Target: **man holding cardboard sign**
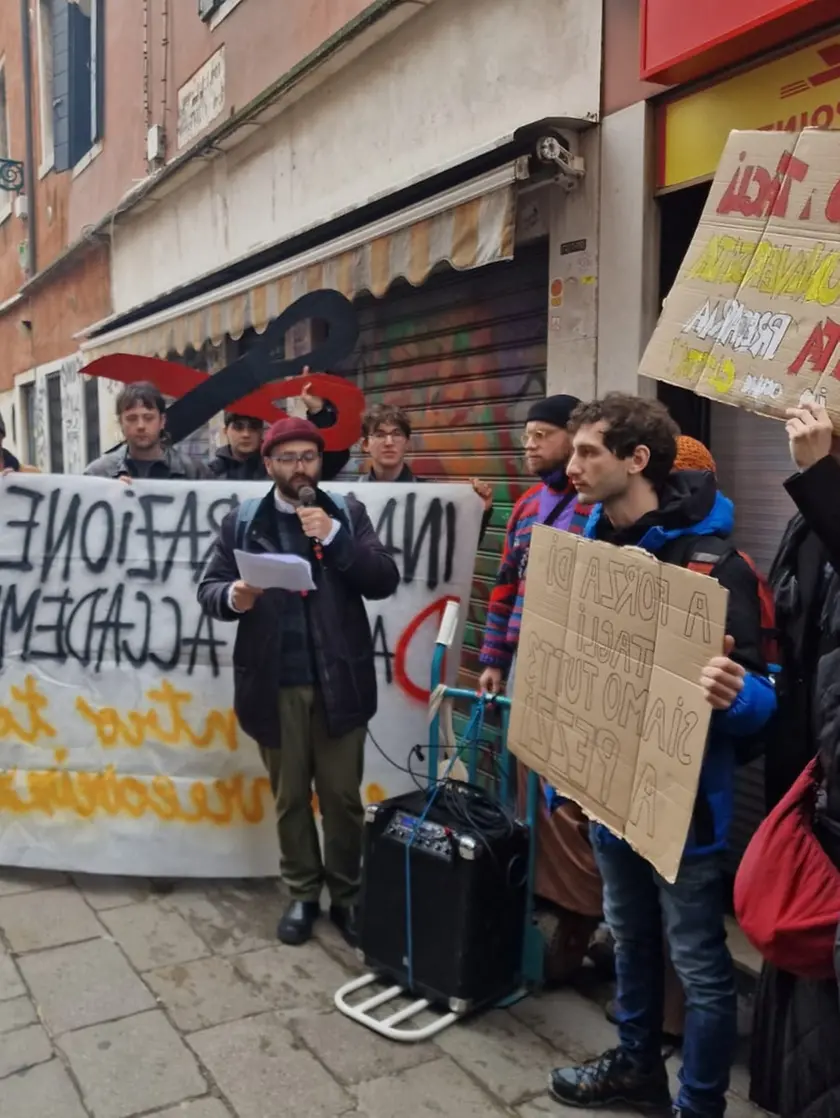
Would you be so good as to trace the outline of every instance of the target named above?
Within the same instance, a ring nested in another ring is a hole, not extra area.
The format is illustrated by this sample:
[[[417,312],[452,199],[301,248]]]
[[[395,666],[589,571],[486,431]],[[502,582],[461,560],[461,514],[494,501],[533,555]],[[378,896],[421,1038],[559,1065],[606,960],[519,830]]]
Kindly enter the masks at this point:
[[[663,928],[686,995],[685,1055],[677,1107],[682,1114],[718,1118],[723,1114],[736,1028],[735,976],[725,940],[721,857],[732,813],[736,737],[758,732],[776,707],[761,651],[760,614],[756,576],[734,550],[725,549],[714,567],[714,579],[683,570],[709,537],[726,537],[732,528],[732,507],[708,473],[672,473],[678,432],[665,407],[654,401],[614,394],[580,408],[572,416],[573,452],[567,471],[582,500],[596,504],[583,538],[534,531],[510,737],[512,749],[594,817],[592,840],[604,884],[604,908],[616,945],[619,1046],[593,1061],[552,1072],[551,1089],[558,1101],[577,1106],[671,1106],[661,1047],[663,1004]]]

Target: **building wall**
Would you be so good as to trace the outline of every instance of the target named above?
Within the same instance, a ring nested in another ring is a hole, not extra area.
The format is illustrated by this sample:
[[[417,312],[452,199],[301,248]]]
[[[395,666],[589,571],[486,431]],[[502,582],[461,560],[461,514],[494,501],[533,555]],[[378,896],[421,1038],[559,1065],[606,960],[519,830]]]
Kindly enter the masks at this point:
[[[439,0],[253,135],[238,148],[204,165],[203,172],[141,214],[129,214],[116,225],[112,269],[114,311],[121,312],[302,230],[464,160],[509,138],[518,127],[553,116],[596,121],[600,110],[601,7],[586,0],[535,0],[514,19],[508,0]]]
[[[115,208],[128,190],[148,175],[146,134],[150,125],[162,125],[167,138],[166,159],[177,157],[178,89],[223,46],[225,53],[224,109],[203,134],[250,103],[258,95],[361,14],[391,6],[378,0],[249,0],[242,0],[217,26],[200,21],[194,0],[110,0],[107,25],[105,139],[100,153],[79,177],[80,188],[73,191],[70,219],[70,240]],[[148,32],[144,33],[144,6],[147,10]],[[148,89],[148,109],[143,90]]]
[[[22,161],[24,157],[25,132],[24,125],[19,5],[14,3],[0,4],[0,55],[3,59],[7,105],[6,122],[10,157]],[[18,246],[25,237],[25,226],[13,213],[13,195],[0,191],[0,305],[16,293],[24,277],[20,264]]]
[[[110,306],[110,264],[108,247],[103,243],[94,243],[80,252],[61,272],[44,280],[0,314],[0,352],[4,355],[0,367],[0,391],[10,388],[16,376],[26,370],[64,358],[79,347],[74,337],[91,323],[108,315]]]
[[[585,176],[569,193],[560,184],[552,187],[550,193],[549,242],[550,246],[547,369],[547,393],[569,393],[584,399],[594,397],[596,389],[597,305],[599,281],[599,222],[600,144],[599,129],[592,128],[580,137],[579,149],[585,163]]]
[[[653,382],[638,377],[638,364],[659,315],[659,212],[653,196],[653,158],[654,154],[653,111],[645,101],[639,101],[605,118],[600,129],[601,154],[599,251],[600,261],[598,315],[597,391],[600,396],[609,391],[649,392]]]
[[[666,90],[668,86],[640,80],[640,0],[604,0],[603,96],[602,101],[602,112],[605,117],[639,101],[652,97]]]
[[[360,14],[383,6],[384,0],[286,0],[243,0],[213,28],[199,20],[195,1],[148,0],[148,34],[144,36],[144,0],[108,0],[105,6],[105,123],[103,140],[71,171],[57,173],[49,156],[52,121],[41,120],[42,109],[52,108],[52,87],[43,80],[49,52],[42,49],[39,2],[30,3],[31,30],[33,140],[36,174],[26,187],[30,210],[36,210],[36,270],[42,271],[80,240],[148,173],[145,144],[148,123],[164,124],[170,136],[167,156],[176,155],[178,88],[223,44],[227,57],[223,119],[240,108]],[[4,308],[26,283],[25,251],[29,223],[13,214],[13,195],[0,193],[0,341],[4,358],[0,371],[0,391],[9,390],[16,375],[71,353],[77,347],[72,335],[110,313],[109,257],[103,248],[91,253],[82,242],[81,258],[58,276],[44,280],[30,297]],[[25,121],[20,11],[17,0],[0,4],[0,59],[4,60],[10,157],[25,160]],[[145,108],[144,85],[148,88],[149,112]],[[52,42],[44,26],[44,42]]]
[[[654,383],[638,377],[637,366],[658,317],[659,213],[653,194],[654,124],[649,100],[669,87],[640,79],[640,0],[604,0],[602,103],[602,121],[599,129],[600,159],[598,248],[600,259],[597,322],[597,391],[600,396],[611,390],[652,394]]]
[[[40,95],[38,65],[37,26],[33,16],[31,28],[33,113],[35,129],[35,150],[38,175],[35,182],[24,183],[30,207],[37,206],[37,224],[36,266],[40,268],[55,258],[66,245],[70,182],[68,175],[57,175],[40,167]],[[23,162],[25,157],[25,114],[20,13],[20,4],[12,0],[0,4],[0,55],[4,66],[10,158]],[[13,194],[0,192],[0,305],[16,293],[27,277],[23,266],[24,258],[21,247],[28,239],[28,223],[14,214]],[[0,386],[4,375],[8,375],[8,367],[0,370]]]
[[[38,278],[28,287],[26,244],[31,234],[31,222],[14,215],[14,195],[0,193],[0,354],[0,394],[13,392],[16,378],[24,372],[64,359],[78,349],[74,335],[110,312],[110,257],[106,243],[91,240],[63,268]],[[24,190],[30,214],[34,212],[37,237],[35,256],[36,273],[44,272],[66,249],[70,236],[68,220],[71,192],[83,189],[70,172],[57,173],[50,159],[44,157],[46,147],[42,107],[52,104],[51,87],[42,86],[44,67],[40,36],[38,0],[30,5],[30,27],[33,135],[35,174],[25,182]],[[10,158],[25,160],[25,108],[20,13],[20,5],[10,0],[0,5],[0,56],[4,61]]]
[[[36,285],[31,291],[0,315],[0,352],[5,356],[0,375],[0,408],[10,437],[6,444],[25,462],[46,471],[56,466],[50,459],[48,437],[47,376],[60,376],[63,472],[80,472],[87,463],[82,377],[78,374],[81,364],[76,336],[86,325],[107,315],[110,305],[110,267],[108,246],[95,242],[81,251],[61,271]],[[35,387],[36,406],[32,436],[33,453],[28,453],[28,435],[23,398],[24,385],[32,382]],[[103,381],[98,389],[101,416],[113,412],[114,385]],[[104,438],[111,432],[108,425],[103,421]]]

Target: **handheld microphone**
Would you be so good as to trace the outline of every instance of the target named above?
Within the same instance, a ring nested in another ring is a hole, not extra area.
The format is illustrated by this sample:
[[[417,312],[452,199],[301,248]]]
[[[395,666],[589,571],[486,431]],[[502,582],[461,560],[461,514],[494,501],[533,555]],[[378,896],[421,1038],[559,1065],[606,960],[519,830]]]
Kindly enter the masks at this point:
[[[317,495],[314,488],[308,485],[300,488],[298,492],[298,498],[302,506],[307,507],[314,507],[317,503]],[[320,542],[316,539],[312,539],[313,548],[316,558],[320,561],[324,558]]]

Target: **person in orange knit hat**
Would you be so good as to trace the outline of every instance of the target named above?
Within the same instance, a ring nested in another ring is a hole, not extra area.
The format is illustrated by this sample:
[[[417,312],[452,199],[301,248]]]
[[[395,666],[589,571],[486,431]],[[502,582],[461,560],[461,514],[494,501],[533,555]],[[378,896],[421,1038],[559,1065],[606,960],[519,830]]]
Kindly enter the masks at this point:
[[[705,445],[698,440],[686,435],[680,435],[677,439],[677,455],[673,466],[674,471],[682,471],[697,470],[710,472],[716,475],[716,463],[711,453]]]

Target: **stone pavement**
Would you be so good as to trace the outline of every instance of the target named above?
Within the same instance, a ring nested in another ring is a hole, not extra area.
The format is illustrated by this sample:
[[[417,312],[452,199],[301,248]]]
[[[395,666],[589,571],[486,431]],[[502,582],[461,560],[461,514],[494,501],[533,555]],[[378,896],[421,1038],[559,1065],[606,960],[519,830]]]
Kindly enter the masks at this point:
[[[349,1114],[364,1118],[535,1118],[572,1115],[546,1097],[546,1073],[557,1062],[596,1054],[613,1041],[613,1032],[595,1003],[572,989],[529,998],[509,1012],[497,1011],[446,1031],[435,1041],[413,1045],[392,1043],[345,1019],[333,1009],[333,992],[359,970],[352,953],[325,921],[315,940],[301,949],[279,946],[273,933],[283,900],[276,883],[186,883],[154,888],[150,882],[0,870],[0,1114],[5,1118],[273,1118],[335,1118]],[[729,1113],[737,1118],[757,1113],[746,1101],[746,1070],[737,1067]]]

